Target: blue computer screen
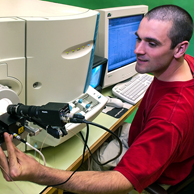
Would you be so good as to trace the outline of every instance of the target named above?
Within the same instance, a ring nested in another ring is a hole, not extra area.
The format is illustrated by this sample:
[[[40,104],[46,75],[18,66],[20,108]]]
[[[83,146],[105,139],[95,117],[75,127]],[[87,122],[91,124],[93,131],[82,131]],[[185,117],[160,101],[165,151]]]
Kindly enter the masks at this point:
[[[100,65],[92,69],[92,73],[91,78],[90,85],[94,88],[98,86],[100,82],[101,78],[102,71],[103,67],[103,65]]]
[[[138,29],[139,24],[143,17],[143,13],[142,15],[131,16],[118,18],[114,18],[109,20],[109,28],[108,49],[108,72],[109,72],[136,61],[136,56],[134,53],[135,46],[136,42],[136,38],[135,33]]]

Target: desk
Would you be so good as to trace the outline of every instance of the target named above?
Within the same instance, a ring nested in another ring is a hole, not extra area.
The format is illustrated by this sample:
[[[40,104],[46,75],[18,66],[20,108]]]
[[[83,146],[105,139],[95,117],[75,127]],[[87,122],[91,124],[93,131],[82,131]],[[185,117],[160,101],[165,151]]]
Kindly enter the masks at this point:
[[[82,157],[83,143],[79,140],[77,136],[75,136],[60,145],[56,147],[48,147],[43,149],[42,152],[45,157],[47,166],[60,169],[74,170],[78,167],[81,162]],[[0,174],[0,188],[2,193],[11,194],[11,193],[18,194],[24,193],[27,194],[37,194],[41,192],[45,189],[45,186],[38,185],[33,183],[21,181],[16,183],[22,191],[22,192],[18,189],[13,182],[6,182],[3,178],[2,174]],[[126,119],[139,105],[138,103],[132,107],[119,119],[115,118],[101,112],[93,121],[94,122],[102,125],[108,128],[114,132]],[[109,133],[97,127],[90,125],[90,132],[89,136],[88,145],[90,148],[92,153],[94,153],[110,135]],[[54,188],[47,188],[42,194],[62,194],[62,191]],[[38,161],[39,159],[38,153],[34,156],[34,151],[28,151],[27,154],[35,157]],[[87,151],[86,153],[85,161],[87,158]],[[81,130],[85,133],[86,129]]]

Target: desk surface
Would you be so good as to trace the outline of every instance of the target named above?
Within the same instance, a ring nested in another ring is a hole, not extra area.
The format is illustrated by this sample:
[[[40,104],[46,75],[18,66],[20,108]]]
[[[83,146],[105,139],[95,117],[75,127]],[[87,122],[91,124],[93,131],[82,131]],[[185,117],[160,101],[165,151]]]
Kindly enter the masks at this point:
[[[79,140],[77,136],[75,136],[60,145],[56,147],[48,147],[43,149],[42,152],[44,154],[46,161],[46,165],[54,168],[68,170],[73,170],[77,168],[81,162],[82,156],[83,147],[83,143]],[[2,174],[0,174],[0,184],[1,192],[6,193],[12,193],[16,194],[27,193],[39,193],[44,190],[45,186],[38,185],[33,183],[21,181],[16,183],[22,191],[22,193],[13,182],[6,182],[3,178]],[[93,122],[100,124],[108,128],[113,131],[115,131],[126,119],[139,105],[138,103],[132,107],[119,119],[115,118],[103,113],[101,113],[95,118]],[[88,145],[93,153],[110,135],[110,134],[103,130],[97,127],[89,125],[90,130],[89,134]],[[34,156],[38,161],[39,159],[38,152],[35,157],[34,151],[29,151],[27,154]],[[85,127],[82,131],[85,133],[86,129]]]

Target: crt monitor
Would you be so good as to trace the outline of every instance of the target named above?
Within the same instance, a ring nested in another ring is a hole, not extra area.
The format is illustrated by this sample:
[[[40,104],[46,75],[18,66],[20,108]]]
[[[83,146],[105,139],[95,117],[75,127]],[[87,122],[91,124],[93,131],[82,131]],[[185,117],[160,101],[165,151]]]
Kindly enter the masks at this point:
[[[136,56],[134,52],[136,42],[136,38],[135,34],[144,15],[148,10],[148,6],[144,5],[139,5],[137,6],[128,6],[102,9],[98,10],[100,14],[99,26],[96,49],[95,54],[99,56],[104,57],[108,59],[108,66],[107,64],[104,80],[103,88],[116,84],[129,78],[136,74],[135,68],[136,60]]]

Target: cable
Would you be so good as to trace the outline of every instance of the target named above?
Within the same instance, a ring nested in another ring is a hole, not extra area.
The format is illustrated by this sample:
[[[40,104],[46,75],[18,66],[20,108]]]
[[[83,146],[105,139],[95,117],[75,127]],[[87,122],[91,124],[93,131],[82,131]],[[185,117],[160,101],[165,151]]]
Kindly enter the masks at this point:
[[[45,157],[44,156],[41,152],[30,144],[21,138],[18,134],[14,133],[13,132],[13,137],[16,138],[16,139],[30,147],[40,154],[43,160],[44,164],[45,166],[46,164]],[[0,166],[0,167],[12,181],[15,185],[20,191],[22,194],[23,194],[23,192],[20,188],[15,182],[9,175],[1,165]]]
[[[84,119],[77,118],[73,117],[75,118],[70,118],[70,122],[75,123],[81,123],[90,124],[98,127],[101,128],[110,133],[116,138],[119,144],[120,148],[120,150],[118,154],[116,155],[118,156],[116,156],[110,160],[106,162],[101,164],[95,160],[94,161],[98,163],[96,164],[103,165],[104,165],[118,158],[122,153],[122,143],[118,136],[113,132],[107,128],[99,124],[88,121]],[[88,146],[87,147],[91,155],[91,152]]]
[[[11,180],[18,189],[18,191],[19,189],[21,193],[24,194],[24,193],[16,183],[5,170],[0,164],[0,167],[6,174]]]
[[[99,161],[95,159],[88,145],[86,145],[89,152],[92,158],[98,165],[102,166],[107,164],[113,161],[119,157],[121,155],[122,151],[122,143],[119,137],[113,132],[107,128],[101,125],[91,122],[87,121],[83,119],[80,121],[85,123],[86,122],[89,124],[94,125],[103,129],[110,133],[115,137],[116,137],[117,141],[119,142],[120,148],[120,152],[113,158],[109,160],[104,163],[100,163]],[[78,133],[80,134],[83,141],[85,141],[83,135],[81,131]],[[75,117],[70,117],[76,119],[78,118]],[[78,119],[80,119],[79,117]]]
[[[46,140],[47,139],[49,134],[47,134],[42,143],[40,148],[40,152],[42,152],[43,147]],[[39,156],[39,164],[40,162],[40,154]]]
[[[38,152],[41,157],[42,157],[44,164],[45,167],[46,165],[46,163],[44,155],[37,149],[27,142],[26,141],[26,145],[27,145],[33,149],[37,152]]]
[[[34,150],[39,153],[43,160],[44,164],[45,167],[46,165],[46,161],[44,155],[37,149],[30,144],[26,141],[21,138],[18,134],[14,133],[13,132],[13,137],[20,141],[21,142],[25,144]]]
[[[108,132],[112,134],[117,140],[119,144],[120,148],[120,150],[118,154],[113,158],[109,160],[104,163],[100,163],[99,161],[95,160],[95,159],[92,154],[91,151],[87,145],[87,147],[92,157],[97,164],[102,166],[107,164],[112,161],[118,158],[122,153],[122,143],[118,136],[113,132],[107,128],[103,126],[96,123],[91,122],[86,120],[83,120],[83,123],[85,123],[93,125],[103,129]],[[83,138],[83,137],[81,134],[82,138]]]
[[[87,130],[86,135],[86,139],[84,141],[84,146],[82,155],[82,159],[81,163],[76,170],[72,172],[72,173],[68,178],[67,180],[63,182],[58,184],[52,185],[47,186],[46,189],[49,187],[54,187],[64,184],[70,180],[70,179],[75,173],[76,172],[78,171],[84,162],[84,158],[87,145],[89,134],[89,126],[90,125],[86,124]]]
[[[91,122],[87,121],[88,120],[82,119],[70,118],[70,122],[75,123],[85,123],[87,127],[86,137],[85,141],[83,137],[82,137],[84,142],[84,146],[82,155],[82,159],[81,163],[76,170],[72,172],[72,173],[68,178],[68,179],[63,182],[58,184],[52,185],[47,186],[46,189],[49,187],[54,187],[67,183],[75,173],[76,172],[77,172],[82,165],[84,161],[84,159],[86,148],[88,148],[88,149],[91,154],[92,156],[92,154],[87,144],[89,135],[89,124],[96,126],[103,129],[108,132],[112,134],[118,141],[120,146],[120,150],[116,157],[115,157],[108,161],[100,165],[104,165],[118,158],[122,153],[122,143],[118,136],[113,132],[107,128],[101,125]]]
[[[90,155],[94,161],[96,163],[101,166],[103,166],[112,161],[115,160],[114,158],[107,161],[108,162],[102,163],[101,163],[97,160],[96,159],[93,155],[93,154],[87,144],[87,148],[90,154]],[[82,132],[79,132],[82,138],[84,138]],[[117,157],[119,157],[118,155]],[[84,142],[84,139],[83,140]]]
[[[83,144],[84,146],[85,140],[81,132],[79,132],[80,136],[76,133],[75,133],[71,130],[67,131],[70,133],[71,133],[79,139]],[[90,155],[91,157],[90,151],[89,149],[88,155],[88,159],[89,157]],[[90,161],[89,159],[88,161],[88,168],[90,165],[90,163],[89,165]],[[88,146],[88,145],[86,145],[88,149],[90,148]],[[81,136],[83,137],[80,137]],[[89,171],[89,168],[88,169]]]

